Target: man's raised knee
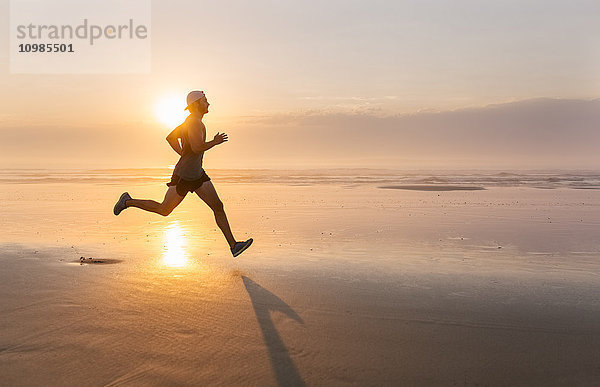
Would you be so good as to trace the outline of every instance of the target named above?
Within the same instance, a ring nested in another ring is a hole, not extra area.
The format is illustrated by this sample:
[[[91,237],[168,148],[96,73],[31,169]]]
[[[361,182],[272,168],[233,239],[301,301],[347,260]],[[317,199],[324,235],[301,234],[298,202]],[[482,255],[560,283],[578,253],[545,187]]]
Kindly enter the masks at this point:
[[[166,217],[167,216],[173,211],[173,208],[161,207],[158,212],[161,215]]]

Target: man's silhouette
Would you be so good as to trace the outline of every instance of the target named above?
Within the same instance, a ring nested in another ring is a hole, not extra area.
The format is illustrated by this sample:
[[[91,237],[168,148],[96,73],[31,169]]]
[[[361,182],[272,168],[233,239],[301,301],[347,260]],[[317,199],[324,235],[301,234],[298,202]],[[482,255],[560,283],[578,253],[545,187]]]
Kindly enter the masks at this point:
[[[212,209],[217,224],[226,238],[234,257],[238,256],[252,244],[253,238],[243,242],[237,242],[232,234],[223,205],[210,179],[202,167],[203,156],[205,151],[228,140],[227,133],[217,133],[211,141],[206,142],[206,128],[202,121],[210,106],[203,91],[191,91],[187,97],[187,109],[191,114],[186,118],[185,122],[173,130],[166,138],[172,148],[181,156],[175,167],[171,180],[167,185],[168,189],[161,204],[153,200],[133,199],[127,192],[123,193],[114,207],[114,214],[119,215],[125,208],[133,207],[167,216],[180,204],[188,192],[194,192]]]

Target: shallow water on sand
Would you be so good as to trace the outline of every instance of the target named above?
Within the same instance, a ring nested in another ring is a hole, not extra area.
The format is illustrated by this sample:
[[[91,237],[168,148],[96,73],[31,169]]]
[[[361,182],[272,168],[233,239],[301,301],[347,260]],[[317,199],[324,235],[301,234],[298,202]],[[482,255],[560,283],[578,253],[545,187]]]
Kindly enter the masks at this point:
[[[309,266],[316,261],[349,265],[373,262],[371,269],[382,267],[384,272],[406,263],[406,255],[438,254],[474,255],[489,264],[507,255],[520,263],[542,255],[556,262],[584,260],[585,255],[596,256],[600,250],[596,230],[600,222],[600,191],[565,189],[541,190],[528,187],[503,187],[485,186],[486,190],[408,190],[380,189],[379,184],[313,184],[305,186],[286,183],[278,184],[273,176],[269,183],[232,183],[229,178],[213,177],[213,181],[225,205],[233,231],[238,239],[255,238],[251,261],[285,266],[292,265]],[[141,182],[127,178],[113,179],[111,184],[92,179],[86,183],[65,179],[60,182],[30,181],[26,184],[3,183],[0,195],[3,232],[0,242],[70,247],[77,258],[108,249],[125,253],[139,250],[156,255],[169,250],[173,262],[176,256],[218,256],[229,260],[227,246],[207,206],[191,193],[169,218],[128,208],[117,218],[112,213],[112,206],[122,191],[127,190],[135,197],[161,200],[167,187],[157,181]]]

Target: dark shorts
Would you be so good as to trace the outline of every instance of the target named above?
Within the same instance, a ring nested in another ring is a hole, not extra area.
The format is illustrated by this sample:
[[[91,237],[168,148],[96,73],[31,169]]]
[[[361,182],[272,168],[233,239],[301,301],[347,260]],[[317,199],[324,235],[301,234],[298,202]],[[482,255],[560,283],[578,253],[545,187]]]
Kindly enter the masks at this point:
[[[188,192],[193,192],[199,188],[203,183],[211,180],[209,176],[204,171],[202,175],[199,179],[191,181],[181,179],[177,174],[173,174],[171,180],[166,186],[172,187],[170,186],[176,186],[176,191],[179,196],[185,197]]]

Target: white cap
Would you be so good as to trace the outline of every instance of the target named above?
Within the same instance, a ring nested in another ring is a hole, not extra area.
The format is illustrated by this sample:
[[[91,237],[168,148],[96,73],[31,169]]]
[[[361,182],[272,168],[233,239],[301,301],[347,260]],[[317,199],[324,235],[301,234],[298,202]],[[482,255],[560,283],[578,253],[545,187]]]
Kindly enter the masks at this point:
[[[187,104],[188,106],[183,110],[187,110],[190,106],[192,104],[198,100],[205,97],[205,95],[203,91],[202,91],[194,90],[196,91],[191,91],[187,96]]]

